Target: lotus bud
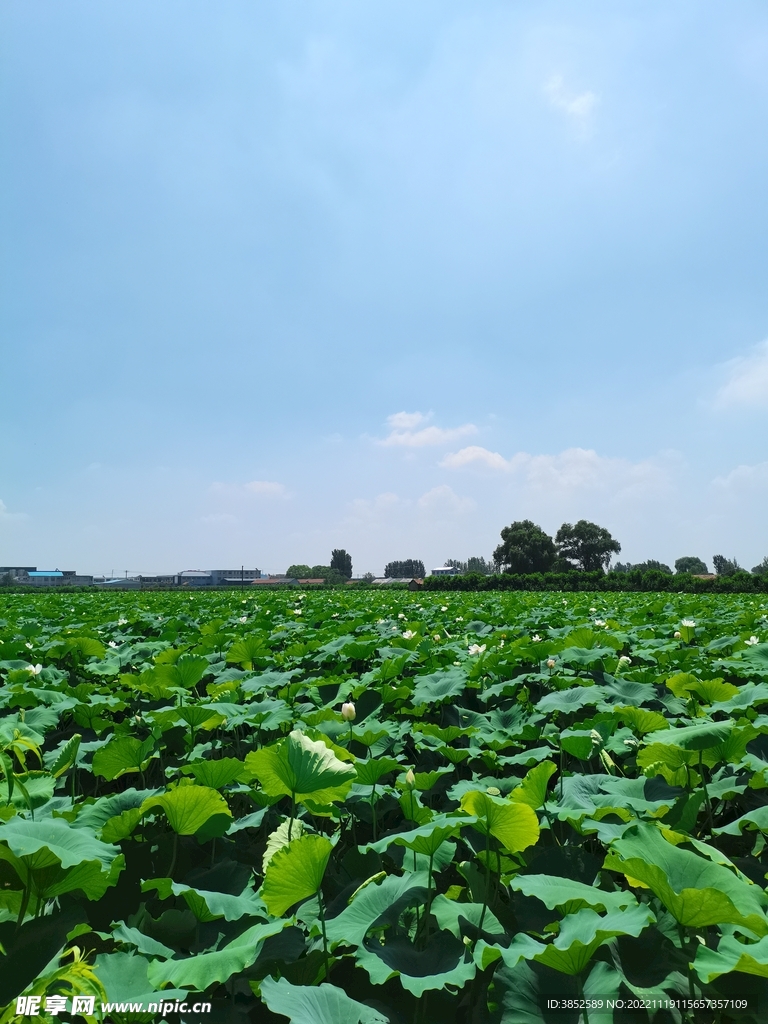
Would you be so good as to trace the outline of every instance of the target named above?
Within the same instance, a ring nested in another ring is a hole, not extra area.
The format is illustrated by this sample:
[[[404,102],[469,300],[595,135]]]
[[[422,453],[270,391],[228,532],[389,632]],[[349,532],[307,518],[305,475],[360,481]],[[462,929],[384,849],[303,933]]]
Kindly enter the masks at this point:
[[[555,659],[551,658],[547,660],[546,664],[549,669],[553,669],[555,667],[556,663]]]
[[[344,721],[351,722],[355,720],[356,716],[356,712],[354,703],[350,701],[345,703],[342,705],[341,714]]]
[[[681,634],[680,631],[675,631],[674,636],[675,639],[679,639],[681,638]]]
[[[406,774],[405,779],[406,783],[409,787],[413,787],[415,784],[415,775],[412,768],[411,770],[410,767]]]
[[[488,795],[493,796],[500,796],[501,792],[499,788],[494,786],[489,786],[486,791]]]

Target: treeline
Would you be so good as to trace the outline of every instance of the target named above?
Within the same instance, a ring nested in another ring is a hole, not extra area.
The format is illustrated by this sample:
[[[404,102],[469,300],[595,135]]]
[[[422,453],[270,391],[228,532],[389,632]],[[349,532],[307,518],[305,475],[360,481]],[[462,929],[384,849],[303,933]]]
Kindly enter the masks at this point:
[[[626,572],[578,571],[534,573],[505,573],[485,575],[479,573],[451,576],[428,576],[424,582],[424,589],[439,591],[477,591],[498,590],[521,591],[589,591],[623,592],[718,593],[768,593],[768,574],[752,574],[743,570],[727,575],[704,579],[687,573],[673,574],[657,570],[631,570]]]

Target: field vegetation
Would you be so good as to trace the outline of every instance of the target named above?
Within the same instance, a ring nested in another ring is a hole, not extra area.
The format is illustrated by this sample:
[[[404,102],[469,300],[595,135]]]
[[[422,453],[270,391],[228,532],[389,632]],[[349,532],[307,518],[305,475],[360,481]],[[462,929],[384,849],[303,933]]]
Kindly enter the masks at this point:
[[[17,995],[90,994],[109,1002],[202,993],[214,1004],[212,1020],[321,1024],[450,1024],[618,1024],[622,1022],[764,1023],[768,1016],[768,618],[764,595],[413,592],[343,589],[246,593],[4,594],[0,606],[0,982],[0,1021],[13,1021]],[[547,999],[572,999],[572,1007],[552,1015]]]

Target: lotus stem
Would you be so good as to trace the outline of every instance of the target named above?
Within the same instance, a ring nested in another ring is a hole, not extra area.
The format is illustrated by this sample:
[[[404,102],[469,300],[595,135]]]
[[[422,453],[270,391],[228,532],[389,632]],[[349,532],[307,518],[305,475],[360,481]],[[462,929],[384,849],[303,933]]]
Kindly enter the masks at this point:
[[[322,933],[324,958],[325,974],[324,979],[327,983],[330,979],[330,964],[328,948],[323,897],[321,887],[317,892]]]

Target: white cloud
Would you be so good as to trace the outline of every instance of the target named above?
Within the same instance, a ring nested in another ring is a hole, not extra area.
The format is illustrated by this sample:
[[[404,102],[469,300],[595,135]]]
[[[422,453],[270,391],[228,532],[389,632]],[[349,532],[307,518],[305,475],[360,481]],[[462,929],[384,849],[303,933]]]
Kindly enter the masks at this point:
[[[454,428],[441,428],[433,425],[414,429],[429,420],[430,416],[417,412],[412,413],[400,412],[389,416],[387,422],[390,428],[390,432],[387,437],[378,441],[381,446],[423,447],[448,443],[477,432],[477,427],[470,423]]]
[[[573,447],[555,455],[533,455],[520,451],[509,459],[479,446],[470,446],[445,456],[440,465],[448,468],[459,469],[476,463],[493,471],[513,475],[529,490],[546,491],[556,494],[580,491],[606,491],[616,496],[662,489],[667,485],[668,474],[664,466],[654,460],[644,460],[634,463],[625,459],[600,456],[596,451]]]
[[[423,511],[434,514],[447,513],[453,515],[471,511],[476,507],[476,503],[470,498],[463,498],[456,494],[449,485],[439,485],[424,493],[418,500],[417,505]]]
[[[717,393],[715,400],[715,406],[722,409],[734,407],[768,407],[768,338],[754,347],[750,354],[732,359],[724,365],[726,380]]]
[[[768,460],[754,465],[740,465],[724,476],[715,478],[713,485],[721,491],[734,492],[750,489],[760,489],[768,485]]]
[[[448,453],[440,463],[442,467],[457,469],[474,463],[478,463],[495,470],[506,470],[510,467],[506,459],[497,452],[493,452],[481,446],[474,445],[466,447],[455,453]]]
[[[270,481],[255,480],[245,484],[245,489],[248,493],[270,497],[285,497],[287,494],[285,486],[282,483]]]
[[[561,75],[556,75],[549,79],[544,88],[544,92],[553,108],[565,114],[576,121],[582,124],[588,119],[599,101],[599,97],[590,90],[575,95],[567,89]]]
[[[0,500],[0,523],[8,523],[25,520],[29,518],[26,513],[13,513],[9,511],[4,501]]]

